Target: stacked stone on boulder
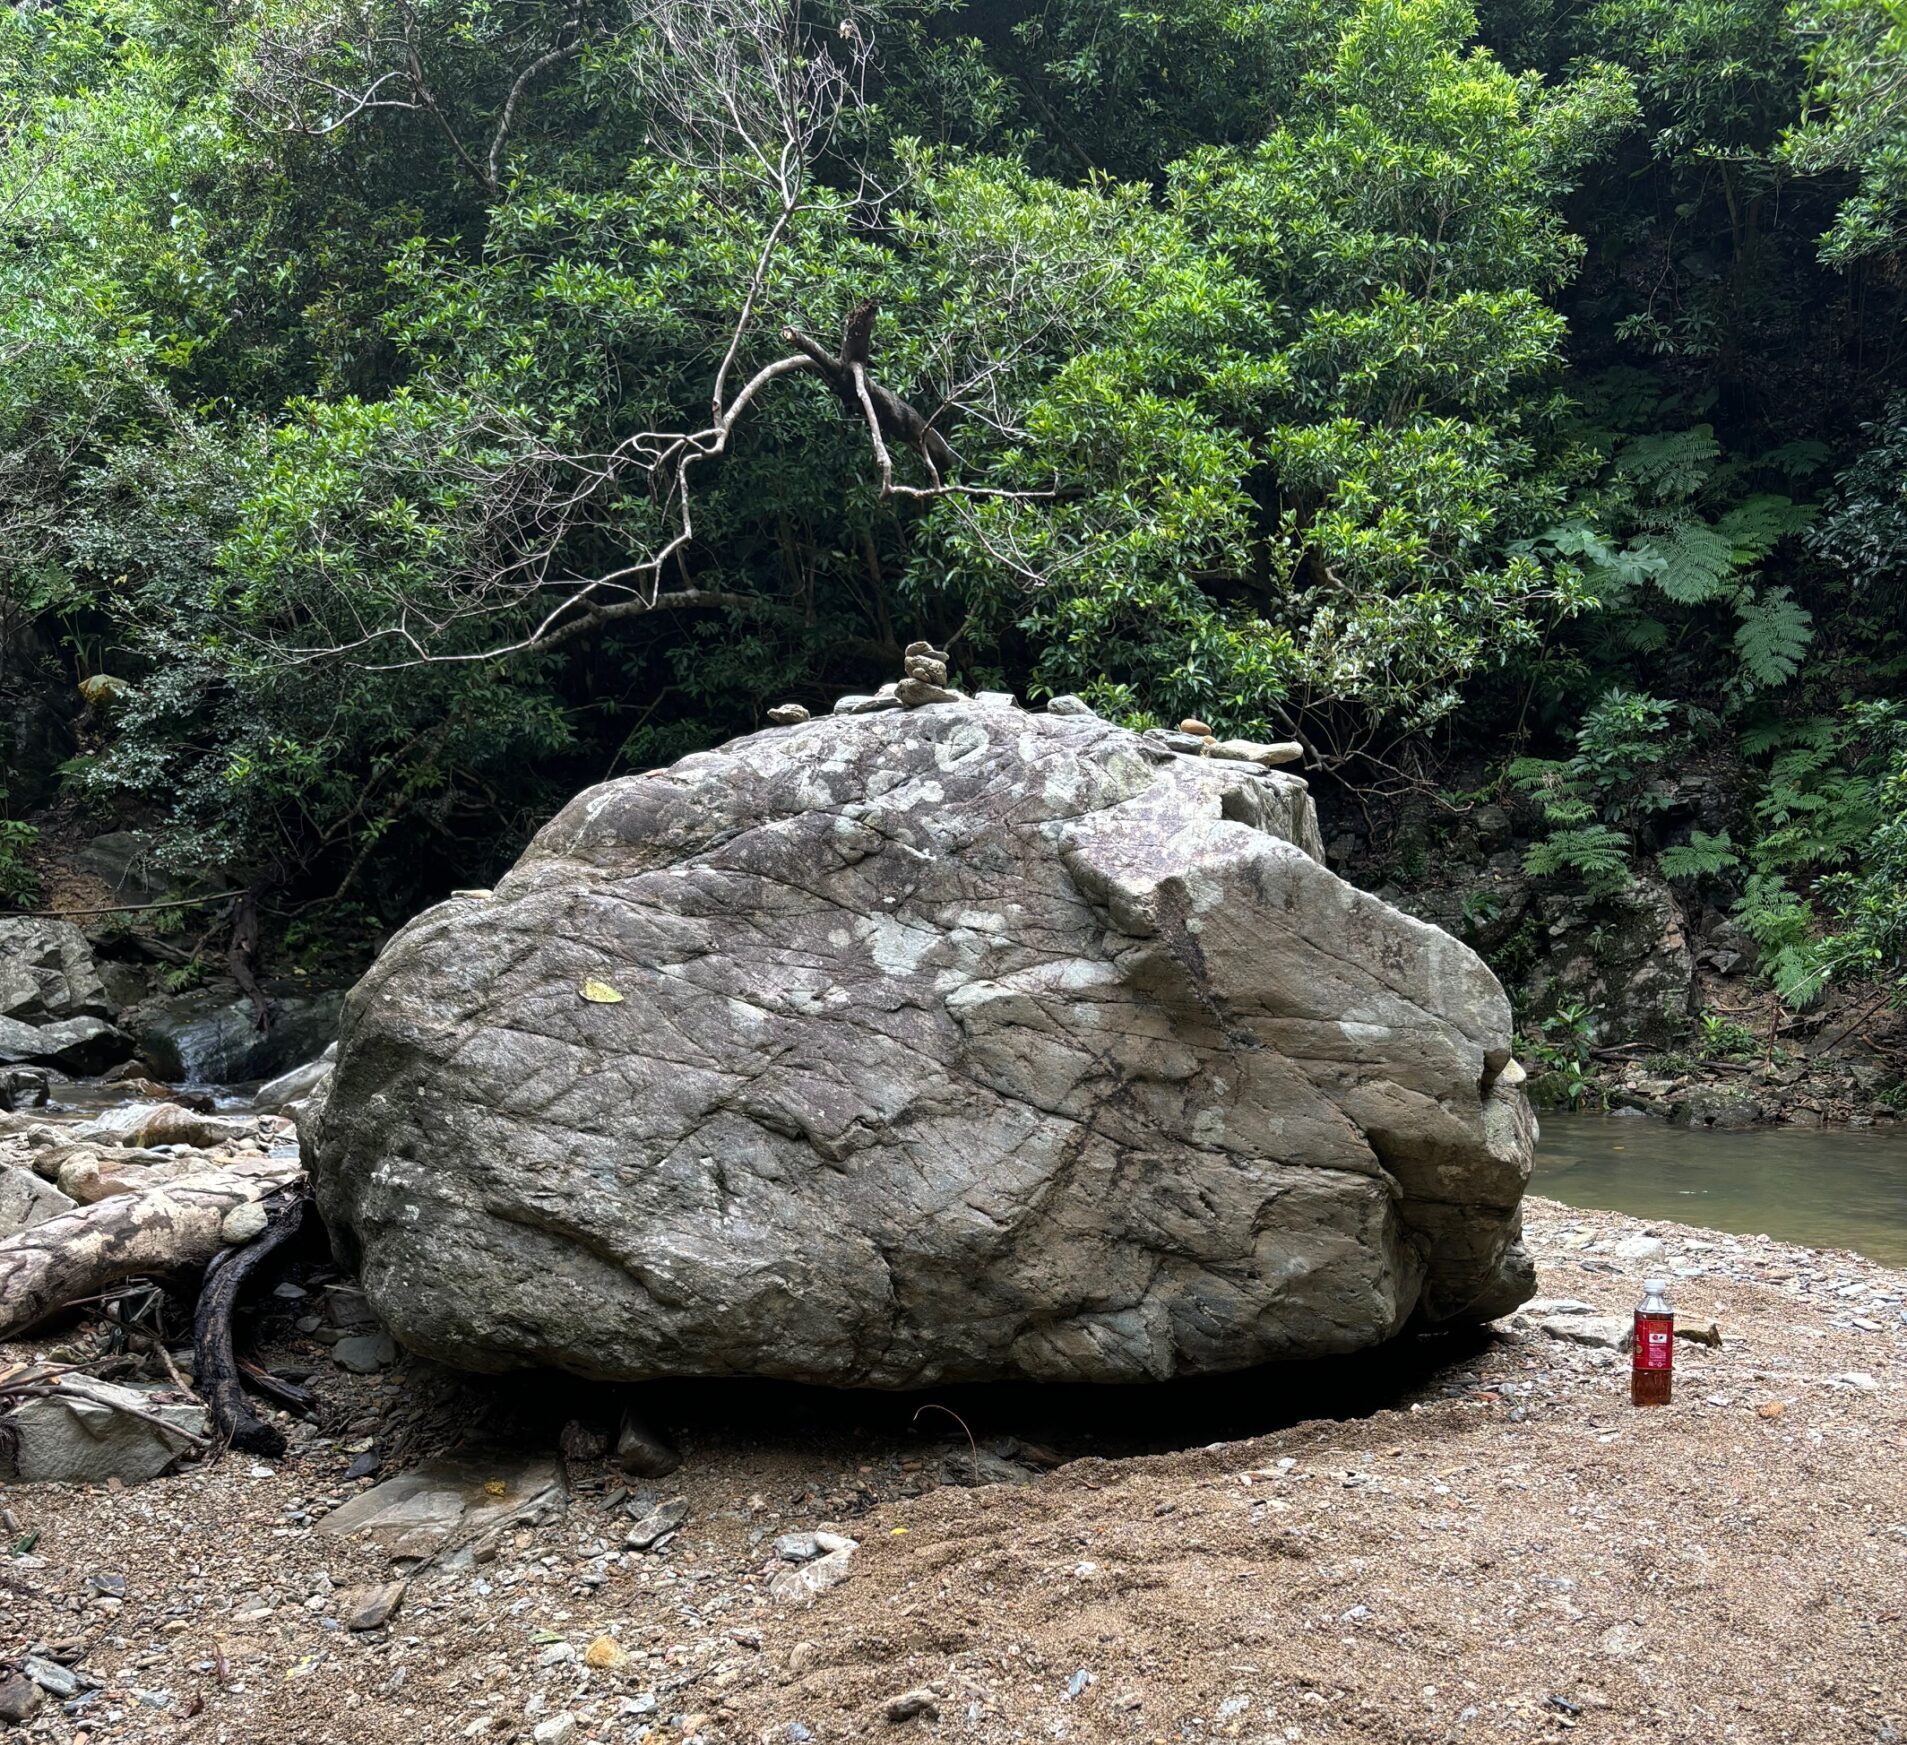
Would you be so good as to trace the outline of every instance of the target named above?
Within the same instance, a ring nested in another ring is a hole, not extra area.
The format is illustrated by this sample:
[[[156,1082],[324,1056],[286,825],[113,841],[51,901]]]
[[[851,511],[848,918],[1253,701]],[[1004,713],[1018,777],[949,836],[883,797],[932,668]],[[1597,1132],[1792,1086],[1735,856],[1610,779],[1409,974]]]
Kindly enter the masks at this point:
[[[1533,1289],[1518,1224],[1533,1135],[1502,989],[1473,952],[1328,872],[1304,782],[1260,760],[1207,755],[1073,711],[1031,713],[1000,694],[960,699],[939,651],[920,645],[889,692],[582,793],[546,826],[489,898],[441,903],[403,928],[347,1000],[332,1090],[302,1140],[324,1217],[381,1318],[413,1350],[474,1370],[548,1364],[602,1379],[722,1374],[899,1388],[990,1377],[1127,1382],[1353,1351],[1419,1325],[1504,1315]]]

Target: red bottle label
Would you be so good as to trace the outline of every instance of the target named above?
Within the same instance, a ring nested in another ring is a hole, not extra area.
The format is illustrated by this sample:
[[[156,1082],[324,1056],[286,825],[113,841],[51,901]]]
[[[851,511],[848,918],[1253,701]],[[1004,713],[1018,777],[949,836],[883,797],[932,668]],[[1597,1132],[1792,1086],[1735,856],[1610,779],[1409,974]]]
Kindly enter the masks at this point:
[[[1672,1366],[1673,1332],[1673,1317],[1636,1314],[1633,1367],[1638,1370],[1670,1370]]]

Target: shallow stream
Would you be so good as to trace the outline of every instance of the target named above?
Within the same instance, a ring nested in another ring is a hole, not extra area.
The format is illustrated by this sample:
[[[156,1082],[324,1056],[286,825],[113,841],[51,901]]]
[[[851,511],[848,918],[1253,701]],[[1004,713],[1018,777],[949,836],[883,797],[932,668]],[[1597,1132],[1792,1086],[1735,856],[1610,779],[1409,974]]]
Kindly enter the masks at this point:
[[[1739,1131],[1680,1128],[1648,1117],[1543,1114],[1531,1191],[1582,1209],[1602,1209],[1823,1247],[1849,1249],[1888,1266],[1907,1267],[1907,1123],[1871,1129],[1766,1127]]]

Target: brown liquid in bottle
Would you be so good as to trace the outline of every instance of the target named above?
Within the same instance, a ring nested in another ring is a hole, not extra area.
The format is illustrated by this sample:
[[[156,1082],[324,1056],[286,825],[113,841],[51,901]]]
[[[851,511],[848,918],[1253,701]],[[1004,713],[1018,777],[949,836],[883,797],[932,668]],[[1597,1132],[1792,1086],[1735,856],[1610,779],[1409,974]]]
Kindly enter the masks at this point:
[[[1671,1404],[1673,1356],[1673,1311],[1666,1299],[1664,1281],[1652,1280],[1646,1282],[1644,1298],[1635,1311],[1631,1394],[1634,1407]]]

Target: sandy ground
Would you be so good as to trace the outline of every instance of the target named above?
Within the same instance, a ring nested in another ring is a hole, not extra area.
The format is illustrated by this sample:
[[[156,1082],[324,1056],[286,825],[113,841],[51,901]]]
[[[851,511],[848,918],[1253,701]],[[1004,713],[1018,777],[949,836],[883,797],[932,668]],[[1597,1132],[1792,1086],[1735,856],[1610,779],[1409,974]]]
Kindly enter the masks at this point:
[[[1895,1741],[1907,1733],[1907,1277],[1851,1258],[1533,1202],[1528,1215],[1544,1293],[1626,1316],[1644,1271],[1671,1270],[1682,1326],[1720,1325],[1722,1349],[1679,1345],[1676,1404],[1641,1413],[1628,1406],[1626,1360],[1515,1317],[1489,1338],[1430,1340],[1365,1364],[1087,1396],[976,1388],[938,1396],[979,1438],[981,1471],[1025,1480],[972,1487],[974,1455],[950,1417],[898,1401],[737,1387],[682,1388],[652,1401],[684,1442],[684,1468],[632,1496],[600,1460],[572,1461],[565,1518],[515,1535],[492,1562],[416,1577],[386,1629],[342,1629],[343,1590],[391,1575],[383,1556],[316,1532],[324,1512],[374,1482],[342,1475],[369,1448],[391,1472],[438,1447],[504,1436],[547,1454],[564,1417],[606,1415],[612,1402],[559,1381],[471,1386],[410,1365],[383,1377],[347,1377],[282,1321],[265,1326],[271,1356],[316,1358],[327,1412],[277,1464],[239,1457],[128,1490],[15,1487],[4,1497],[27,1551],[0,1561],[0,1661],[50,1649],[96,1683],[72,1705],[47,1702],[15,1738],[274,1745],[426,1745],[455,1740],[804,1745],[809,1740],[1413,1742],[1524,1739]],[[805,1606],[771,1600],[775,1535],[826,1524],[859,1540],[850,1578]],[[689,1504],[688,1525],[658,1552],[623,1549],[632,1511],[675,1496]],[[1662,1258],[1616,1257],[1616,1244],[1644,1233],[1665,1239]],[[889,1720],[889,1703],[911,1691],[912,1718]]]

